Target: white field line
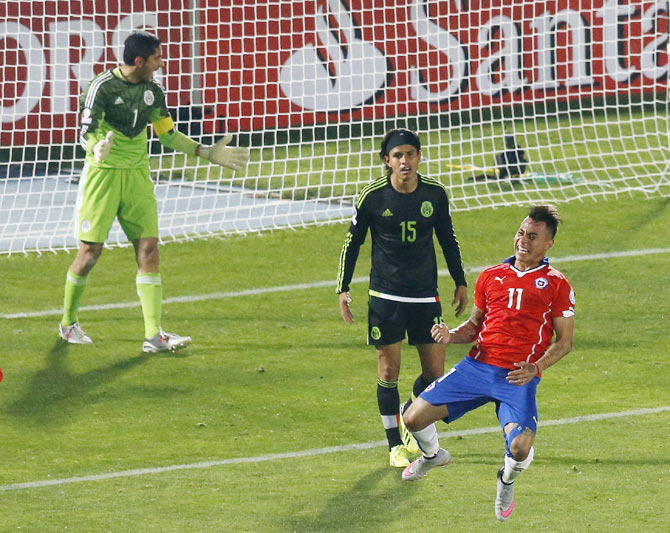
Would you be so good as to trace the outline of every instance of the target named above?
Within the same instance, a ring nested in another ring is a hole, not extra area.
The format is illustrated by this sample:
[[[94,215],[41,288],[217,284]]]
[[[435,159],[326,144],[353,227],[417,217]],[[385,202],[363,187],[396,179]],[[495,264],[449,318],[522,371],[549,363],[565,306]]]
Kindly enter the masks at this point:
[[[273,293],[329,287],[335,287],[336,283],[332,280],[326,280],[309,283],[249,289],[239,291],[219,292],[200,295],[183,296],[167,298],[163,301],[164,304],[179,303],[188,303],[215,300]],[[665,254],[670,253],[670,248],[654,248],[650,249],[631,250],[582,255],[574,255],[562,257],[551,258],[551,264],[625,257],[632,257],[656,254]],[[63,308],[55,309],[29,312],[7,313],[0,313],[0,319],[8,319],[31,318],[49,316],[60,316]],[[82,306],[79,311],[96,311],[114,309],[139,307],[139,301]],[[481,272],[489,265],[466,268],[467,273]],[[369,281],[367,276],[353,278],[352,283],[360,283]],[[448,270],[439,270],[439,276],[448,276]]]
[[[281,460],[305,457],[310,457],[335,453],[369,449],[388,445],[386,440],[310,449],[300,451],[247,457],[243,457],[210,461],[128,470],[85,476],[67,478],[43,480],[0,486],[0,491],[12,491],[75,483],[98,481],[117,478],[157,474],[179,470],[198,469],[204,469],[218,466]],[[664,406],[653,408],[643,408],[626,411],[586,415],[540,422],[538,426],[555,426],[572,424],[624,417],[641,416],[670,411],[670,406]],[[443,439],[461,436],[466,436],[500,432],[500,426],[487,427],[444,432],[439,433],[439,437]]]

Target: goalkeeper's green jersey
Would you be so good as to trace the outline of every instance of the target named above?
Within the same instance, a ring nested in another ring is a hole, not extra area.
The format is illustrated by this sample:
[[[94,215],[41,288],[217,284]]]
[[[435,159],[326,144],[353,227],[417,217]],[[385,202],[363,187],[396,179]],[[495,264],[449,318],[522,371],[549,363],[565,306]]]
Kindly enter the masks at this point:
[[[80,142],[87,153],[87,162],[95,166],[111,168],[148,168],[147,125],[165,118],[170,117],[163,88],[154,81],[134,83],[125,80],[118,67],[100,74],[88,86],[80,98],[81,124]],[[115,134],[110,154],[101,163],[95,162],[92,152],[93,145],[104,137],[112,129]]]

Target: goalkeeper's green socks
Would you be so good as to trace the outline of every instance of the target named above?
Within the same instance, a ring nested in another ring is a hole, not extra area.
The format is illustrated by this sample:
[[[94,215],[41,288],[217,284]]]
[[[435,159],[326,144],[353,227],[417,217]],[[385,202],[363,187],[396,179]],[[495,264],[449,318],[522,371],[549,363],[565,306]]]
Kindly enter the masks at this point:
[[[139,297],[144,318],[145,330],[145,339],[151,339],[160,332],[160,325],[162,310],[162,291],[161,278],[159,273],[138,273],[136,279],[137,292]]]
[[[62,326],[68,326],[76,322],[77,322],[77,312],[80,305],[80,300],[85,288],[87,280],[87,276],[80,276],[75,274],[68,268],[64,292],[64,307],[63,316],[61,322]]]

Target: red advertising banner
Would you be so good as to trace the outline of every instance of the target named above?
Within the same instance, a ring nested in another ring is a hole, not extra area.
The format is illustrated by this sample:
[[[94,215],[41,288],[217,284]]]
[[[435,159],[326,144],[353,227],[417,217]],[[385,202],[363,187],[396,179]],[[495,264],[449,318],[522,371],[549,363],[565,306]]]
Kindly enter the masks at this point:
[[[154,31],[165,44],[166,71],[161,80],[168,90],[169,106],[203,106],[207,111],[206,130],[253,131],[347,121],[375,120],[419,113],[440,113],[519,103],[668,90],[669,1],[601,0],[328,0],[294,1],[270,0],[202,0],[191,10],[193,2],[178,0],[12,1],[0,0],[1,146],[75,142],[78,124],[78,95],[94,75],[119,63],[123,39],[135,27]]]
[[[203,27],[207,33],[206,74],[207,102],[218,102],[215,114],[226,119],[228,129],[253,130],[349,120],[372,120],[421,112],[445,112],[548,99],[566,99],[611,93],[667,90],[668,1],[580,0],[531,1],[527,0],[442,0],[320,0],[309,2],[282,2],[247,0],[224,10],[209,0]]]
[[[167,63],[164,78],[169,78],[171,91],[167,91],[170,105],[177,105],[180,100],[189,101],[191,85],[191,25],[188,0],[87,0],[52,1],[0,0],[0,78],[2,82],[0,114],[0,140],[2,147],[74,142],[78,135],[78,97],[95,75],[122,62],[123,40],[134,29],[145,29],[154,33],[166,44],[164,53],[173,59]]]

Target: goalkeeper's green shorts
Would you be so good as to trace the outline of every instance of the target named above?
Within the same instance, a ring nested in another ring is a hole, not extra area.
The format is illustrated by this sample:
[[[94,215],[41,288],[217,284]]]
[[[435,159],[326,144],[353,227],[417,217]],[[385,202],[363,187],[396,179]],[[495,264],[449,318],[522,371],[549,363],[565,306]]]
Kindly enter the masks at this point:
[[[79,183],[75,220],[75,236],[78,240],[100,244],[106,240],[115,218],[117,218],[126,236],[132,241],[142,238],[158,237],[157,203],[155,198],[153,184],[150,179],[148,169],[133,169],[101,168],[86,162]]]

